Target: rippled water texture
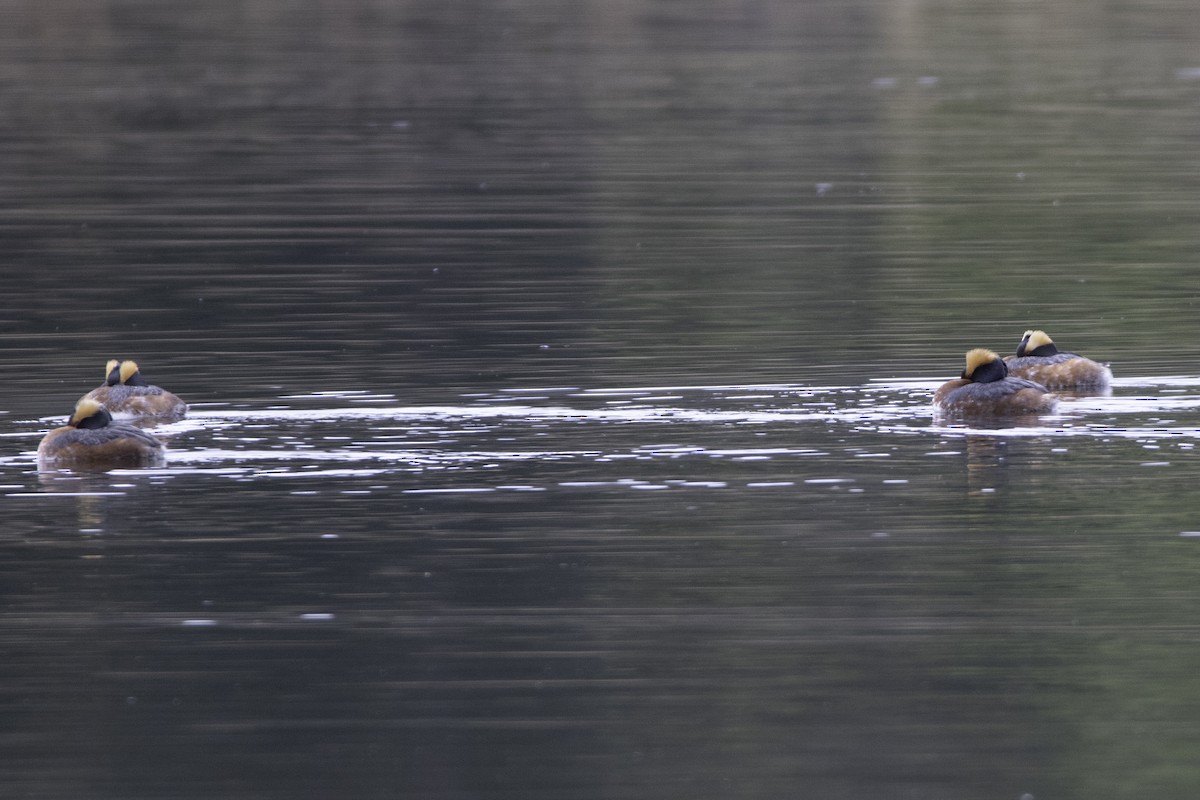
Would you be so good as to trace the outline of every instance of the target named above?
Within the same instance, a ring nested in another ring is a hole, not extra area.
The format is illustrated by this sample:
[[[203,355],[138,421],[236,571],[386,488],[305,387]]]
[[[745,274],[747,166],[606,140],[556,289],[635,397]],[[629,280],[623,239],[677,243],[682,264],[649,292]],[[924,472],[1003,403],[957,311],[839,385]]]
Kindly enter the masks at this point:
[[[1199,783],[1200,569],[1200,361],[1192,281],[1199,234],[1200,7],[1164,2],[1022,4],[817,2],[357,2],[76,3],[10,8],[0,29],[0,188],[4,291],[0,410],[0,783],[12,797],[259,798],[1187,798]],[[164,467],[96,472],[38,471],[34,450],[114,358],[137,358],[145,376],[191,403],[187,419],[153,428],[169,447]],[[1056,415],[984,424],[935,418],[929,398],[974,346],[1011,353],[1029,327],[1114,367],[1112,392],[1065,397]]]

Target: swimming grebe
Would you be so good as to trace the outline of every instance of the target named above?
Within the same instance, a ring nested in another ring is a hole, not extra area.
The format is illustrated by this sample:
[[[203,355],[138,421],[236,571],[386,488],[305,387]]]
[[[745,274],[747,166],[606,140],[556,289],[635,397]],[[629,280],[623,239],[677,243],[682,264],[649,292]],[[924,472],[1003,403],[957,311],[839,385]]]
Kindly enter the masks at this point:
[[[1044,413],[1051,413],[1057,405],[1057,397],[1049,393],[1045,387],[1035,382],[1021,378],[1009,377],[1005,362],[994,352],[981,347],[966,353],[966,364],[960,378],[946,383],[936,391],[933,402],[937,410],[943,413],[983,417]]]
[[[1005,360],[1011,375],[1035,381],[1053,389],[1103,389],[1108,387],[1112,378],[1112,373],[1108,366],[1071,352],[1060,352],[1047,334],[1040,330],[1030,330],[1025,332],[1014,356],[1007,356]]]
[[[65,426],[54,429],[47,433],[40,443],[37,451],[40,466],[55,466],[102,468],[122,466],[135,466],[161,463],[164,457],[164,448],[161,442],[149,433],[132,425],[113,423],[111,414],[98,402],[86,398],[80,400]]]
[[[154,418],[169,421],[183,419],[188,407],[179,397],[157,386],[147,384],[141,375],[137,363],[130,360],[120,362],[111,359],[106,365],[106,384],[88,393],[83,399],[96,400],[112,413]]]

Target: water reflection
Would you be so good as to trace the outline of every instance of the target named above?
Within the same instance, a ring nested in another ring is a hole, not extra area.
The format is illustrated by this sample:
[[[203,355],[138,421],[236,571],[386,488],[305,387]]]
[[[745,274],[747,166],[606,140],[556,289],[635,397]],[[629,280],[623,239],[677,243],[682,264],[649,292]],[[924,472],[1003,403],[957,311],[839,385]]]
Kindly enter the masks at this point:
[[[0,31],[5,280],[0,397],[2,782],[12,796],[449,798],[1189,796],[1198,781],[1190,698],[1197,695],[1195,445],[1200,433],[1195,314],[1186,292],[1195,262],[1196,11],[1168,2],[1094,4],[630,2],[582,3],[570,19],[545,2],[88,3],[12,7]],[[1028,327],[1048,327],[1079,351],[1112,359],[1118,377],[1111,395],[1065,398],[1058,415],[1000,427],[934,421],[929,394],[960,367],[962,341],[1007,350]],[[37,473],[32,451],[116,352],[136,357],[196,409],[194,418],[155,428],[169,443],[166,467],[95,474]]]
[[[270,748],[287,761],[326,752],[367,760],[361,784],[369,795],[392,783],[429,791],[516,791],[526,779],[492,760],[497,752],[550,771],[554,791],[568,791],[581,753],[605,760],[640,752],[626,773],[639,783],[659,774],[682,787],[726,769],[776,788],[802,776],[837,791],[843,779],[820,780],[818,762],[872,746],[883,752],[881,786],[927,749],[1057,754],[1078,735],[1077,688],[1103,703],[1107,692],[1086,680],[1061,691],[1033,691],[1049,674],[1078,674],[1114,626],[1143,625],[1149,615],[1186,623],[1158,591],[1128,610],[1105,600],[1113,559],[1128,561],[1127,535],[1150,537],[1150,554],[1136,558],[1138,592],[1160,579],[1179,585],[1148,563],[1195,524],[1182,500],[1190,492],[1200,399],[1183,384],[1142,379],[1104,395],[1063,402],[1068,411],[1029,427],[981,429],[934,425],[927,379],[860,386],[747,385],[540,389],[477,395],[445,406],[405,406],[388,393],[290,396],[267,407],[199,407],[189,419],[158,428],[171,442],[168,467],[87,475],[34,473],[30,452],[4,460],[10,523],[24,534],[7,542],[9,672],[22,693],[39,691],[24,668],[57,660],[71,674],[95,675],[86,718],[70,693],[49,694],[48,719],[124,747],[176,758],[181,747],[207,754],[201,762],[244,775],[238,754]],[[94,780],[110,749],[58,736],[82,755],[68,782]],[[765,747],[764,761],[704,767],[694,752]],[[1015,762],[1001,758],[995,768],[952,772],[958,786],[1001,778]],[[150,770],[144,785],[171,786],[193,769],[187,764]],[[332,787],[332,771],[300,767],[297,778]],[[1081,573],[1072,563],[1084,551],[1105,562]],[[12,438],[50,422],[10,420]],[[25,714],[16,724],[45,737],[44,724]],[[802,743],[782,744],[797,729],[807,732]],[[470,775],[447,776],[465,762]]]
[[[549,771],[553,793],[574,789],[576,759],[638,757],[629,774],[694,787],[695,753],[757,748],[802,728],[802,745],[773,745],[749,770],[769,788],[811,779],[837,793],[847,778],[821,779],[818,763],[877,746],[883,754],[881,777],[851,780],[854,789],[890,785],[921,752],[1067,753],[1081,723],[1075,692],[1108,703],[1108,692],[1083,672],[1110,631],[1190,623],[1170,605],[1198,554],[1168,550],[1196,525],[1187,508],[1200,425],[1199,379],[1125,378],[1111,392],[1064,399],[1061,414],[1008,426],[941,425],[929,405],[937,379],[879,381],[866,385],[793,385],[566,387],[479,392],[446,405],[407,405],[383,391],[294,393],[267,404],[201,404],[188,419],[155,428],[170,443],[167,467],[87,475],[35,472],[31,451],[4,458],[9,529],[5,628],[15,691],[30,696],[30,668],[52,661],[94,677],[98,700],[54,690],[47,699],[53,724],[165,758],[203,751],[204,759],[150,771],[144,786],[167,787],[203,764],[241,775],[240,754],[270,748],[286,762],[327,753],[364,760],[361,789],[371,795],[394,783],[431,792],[517,792],[527,779],[493,762],[494,752]],[[80,755],[64,786],[93,780],[113,751],[58,737]],[[1028,759],[952,773],[956,787],[998,780]],[[5,438],[31,443],[59,417],[8,421]],[[1132,557],[1138,602],[1113,604],[1107,594]],[[1033,691],[1049,674],[1074,675],[1067,691]],[[312,767],[295,778],[334,787],[334,772]],[[23,714],[15,724],[46,739],[46,724]],[[1081,571],[1074,562],[1082,553],[1103,562]],[[445,776],[466,758],[470,776]],[[1130,536],[1151,544],[1133,558]]]
[[[686,386],[581,390],[570,388],[472,395],[459,405],[429,406],[395,405],[395,396],[383,393],[295,395],[270,408],[197,407],[186,421],[156,425],[154,434],[169,444],[169,466],[130,473],[163,478],[203,475],[236,480],[290,477],[328,478],[505,474],[527,466],[546,471],[590,470],[588,486],[614,483],[625,467],[668,469],[674,465],[733,464],[750,471],[756,462],[828,464],[840,454],[856,466],[894,458],[898,448],[922,447],[921,439],[962,438],[980,450],[1022,437],[1045,442],[1075,439],[1179,440],[1180,448],[1196,437],[1200,395],[1186,394],[1191,378],[1117,380],[1116,389],[1064,398],[1059,413],[1040,417],[969,420],[938,418],[928,401],[936,381],[904,381],[855,387],[774,385],[711,387]],[[47,490],[66,491],[86,479],[71,472],[44,471],[39,476]],[[17,423],[5,436],[33,443],[55,417]],[[522,490],[531,486],[499,482],[470,491]],[[11,468],[29,465],[33,452],[3,459]],[[876,444],[849,444],[861,436]],[[840,480],[835,474],[809,480]]]

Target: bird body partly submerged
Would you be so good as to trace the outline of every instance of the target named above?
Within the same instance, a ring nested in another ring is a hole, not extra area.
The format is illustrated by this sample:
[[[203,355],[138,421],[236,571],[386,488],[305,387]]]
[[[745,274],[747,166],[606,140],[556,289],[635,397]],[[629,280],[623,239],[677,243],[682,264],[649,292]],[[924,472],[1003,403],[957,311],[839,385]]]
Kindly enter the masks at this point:
[[[166,421],[181,420],[186,414],[187,406],[178,396],[157,386],[147,384],[141,376],[137,364],[132,361],[118,362],[110,359],[106,367],[106,383],[86,395],[83,399],[92,400],[99,403],[113,413],[141,417],[148,417]]]
[[[1004,358],[1010,375],[1038,382],[1050,389],[1106,389],[1112,380],[1112,372],[1108,366],[1074,353],[1058,351],[1054,343],[1044,331],[1026,331],[1014,355]]]
[[[95,400],[82,399],[66,425],[52,430],[40,442],[37,453],[40,465],[83,468],[103,468],[152,465],[164,461],[164,445],[156,438],[138,427],[113,422],[111,414]]]
[[[985,349],[975,349],[967,353],[965,368],[960,378],[947,382],[936,391],[933,402],[938,412],[974,417],[993,417],[1049,413],[1053,412],[1057,404],[1057,397],[1040,384],[1026,379],[1009,377],[1005,363],[996,353]]]

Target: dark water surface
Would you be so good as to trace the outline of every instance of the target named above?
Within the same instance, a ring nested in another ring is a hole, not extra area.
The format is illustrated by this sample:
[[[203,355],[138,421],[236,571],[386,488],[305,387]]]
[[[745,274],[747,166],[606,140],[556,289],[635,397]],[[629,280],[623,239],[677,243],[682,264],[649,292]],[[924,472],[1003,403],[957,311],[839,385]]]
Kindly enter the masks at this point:
[[[139,1],[12,6],[0,28],[0,239],[4,288],[0,420],[0,795],[78,798],[1192,798],[1200,781],[1200,506],[1200,337],[1194,267],[1200,243],[1200,7],[1189,3],[767,2],[221,2],[183,6]],[[974,345],[1011,352],[1027,327],[1044,327],[1065,347],[1113,361],[1113,393],[1065,399],[1059,414],[1006,427],[967,427],[933,419],[928,399]],[[156,429],[170,447],[166,467],[91,474],[39,472],[32,452],[113,357],[137,357],[145,374],[193,403],[188,419]]]

